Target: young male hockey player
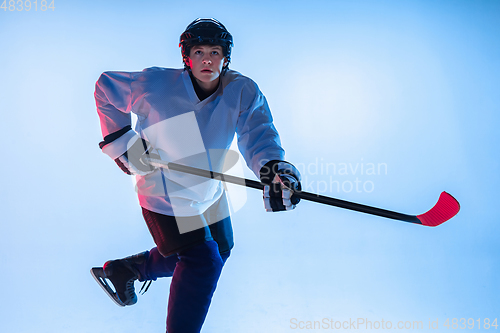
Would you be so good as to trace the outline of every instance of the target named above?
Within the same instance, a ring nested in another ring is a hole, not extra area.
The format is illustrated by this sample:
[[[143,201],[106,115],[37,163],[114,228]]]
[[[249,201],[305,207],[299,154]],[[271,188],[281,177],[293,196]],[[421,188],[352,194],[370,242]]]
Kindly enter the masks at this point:
[[[263,194],[266,211],[280,211],[293,209],[298,202],[292,193],[300,189],[300,174],[293,165],[284,161],[284,153],[266,99],[252,80],[235,71],[228,70],[233,42],[232,36],[220,22],[214,19],[195,19],[182,34],[179,40],[185,69],[148,68],[140,72],[104,72],[96,83],[95,97],[104,140],[99,144],[102,151],[113,159],[123,171],[136,177],[138,195],[144,218],[156,245],[152,250],[122,259],[108,261],[102,266],[91,270],[95,279],[117,304],[123,306],[135,304],[137,300],[134,288],[134,280],[149,281],[162,277],[172,277],[167,311],[167,333],[200,332],[221,272],[233,246],[233,235],[224,188],[218,181],[193,182],[193,176],[172,172],[167,169],[157,168],[145,162],[145,156],[172,161],[181,161],[192,166],[204,165],[213,170],[218,162],[212,151],[228,150],[236,132],[239,148],[247,164],[266,186]],[[131,113],[137,115],[137,124],[134,131],[131,127]]]

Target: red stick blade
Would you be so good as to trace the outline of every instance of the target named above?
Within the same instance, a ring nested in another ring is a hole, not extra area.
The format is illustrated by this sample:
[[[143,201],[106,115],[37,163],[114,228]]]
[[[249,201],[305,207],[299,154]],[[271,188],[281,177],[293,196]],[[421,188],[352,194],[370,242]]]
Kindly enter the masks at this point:
[[[453,217],[458,213],[460,209],[460,205],[456,199],[447,192],[442,192],[439,198],[437,203],[427,212],[416,216],[421,221],[422,225],[434,227],[439,225],[445,222]]]

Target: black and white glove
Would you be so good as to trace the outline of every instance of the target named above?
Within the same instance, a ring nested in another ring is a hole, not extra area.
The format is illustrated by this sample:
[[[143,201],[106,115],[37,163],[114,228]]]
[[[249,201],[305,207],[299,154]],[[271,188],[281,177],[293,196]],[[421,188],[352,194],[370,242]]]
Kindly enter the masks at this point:
[[[126,173],[130,175],[139,175],[143,176],[151,173],[155,171],[156,167],[149,164],[143,162],[142,158],[149,157],[157,159],[161,159],[159,155],[155,152],[151,144],[147,141],[139,137],[129,149],[123,154],[114,160],[120,168]]]
[[[141,158],[148,157],[160,159],[160,157],[148,141],[141,138],[136,132],[131,129],[131,126],[127,126],[118,131],[107,135],[99,145],[103,152],[112,158],[123,171],[130,175],[139,175],[143,176],[153,172],[156,168],[154,166],[142,162]]]
[[[285,161],[271,160],[262,167],[260,171],[260,179],[262,183],[266,184],[263,191],[264,204],[266,211],[271,212],[291,210],[294,209],[301,199],[293,193],[301,190],[300,175],[299,171],[291,164]]]

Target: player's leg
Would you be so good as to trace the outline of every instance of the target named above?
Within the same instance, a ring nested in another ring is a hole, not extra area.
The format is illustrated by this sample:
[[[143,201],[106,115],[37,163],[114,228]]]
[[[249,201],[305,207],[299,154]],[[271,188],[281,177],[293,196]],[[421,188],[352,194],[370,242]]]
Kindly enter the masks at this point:
[[[108,261],[103,268],[92,268],[91,273],[104,290],[117,304],[122,306],[135,304],[137,300],[134,287],[134,280],[149,281],[162,277],[169,277],[173,275],[177,263],[179,259],[177,254],[192,247],[214,239],[219,244],[219,251],[225,252],[222,256],[223,260],[227,259],[230,250],[233,246],[232,227],[227,209],[227,202],[224,197],[199,217],[177,218],[157,213],[143,209],[143,215],[152,236],[157,246],[151,250],[136,255],[121,259]],[[200,224],[205,226],[186,233],[179,233],[178,223]],[[114,291],[108,283],[108,279],[114,288]],[[222,220],[218,220],[221,216]],[[211,221],[219,221],[214,223]]]
[[[134,280],[145,281],[155,280],[160,277],[169,277],[173,275],[178,259],[176,253],[207,241],[213,240],[208,226],[203,216],[184,218],[189,223],[198,223],[204,227],[180,235],[176,218],[171,216],[156,213],[143,208],[143,215],[157,247],[133,256],[106,262],[102,268],[97,267],[90,270],[93,276],[107,294],[120,306],[133,305],[138,301],[134,286]]]
[[[172,279],[168,304],[167,325],[167,332],[172,333],[199,333],[208,312],[209,306],[224,264],[229,256],[229,251],[222,254],[219,253],[219,249],[217,243],[212,240],[203,243],[184,251],[178,254],[179,261],[177,263]]]
[[[147,281],[155,280],[160,277],[171,277],[175,269],[178,258],[176,254],[168,257],[163,257],[159,252],[157,248],[153,248],[151,251],[147,251],[121,259],[111,260],[105,263],[102,268],[98,267],[92,268],[91,273],[104,290],[111,298],[116,303],[121,306],[134,305],[137,301],[137,296],[135,292],[134,283],[137,280],[147,283],[142,288],[150,286]]]
[[[143,215],[149,230],[157,247],[152,249],[149,253],[149,257],[139,269],[142,277],[141,281],[146,280],[155,280],[160,277],[168,277],[172,276],[178,258],[176,254],[210,240],[216,240],[220,252],[229,252],[234,244],[233,239],[233,235],[226,198],[223,196],[220,200],[206,211],[203,215],[187,217],[176,217],[160,214],[143,208]],[[188,225],[198,225],[203,227],[184,233],[179,233],[181,224]]]

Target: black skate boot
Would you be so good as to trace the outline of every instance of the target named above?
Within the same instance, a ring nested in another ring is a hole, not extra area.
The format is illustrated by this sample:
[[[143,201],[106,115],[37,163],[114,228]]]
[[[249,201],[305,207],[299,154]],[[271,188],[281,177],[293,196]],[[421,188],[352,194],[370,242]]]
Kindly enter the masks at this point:
[[[137,297],[134,286],[134,281],[141,278],[138,270],[133,266],[136,265],[143,264],[146,259],[146,252],[144,252],[136,255],[116,260],[107,261],[102,268],[92,268],[91,273],[95,279],[103,289],[117,305],[121,306],[134,305],[137,301]],[[108,283],[107,280],[111,282],[114,288],[114,291]]]

